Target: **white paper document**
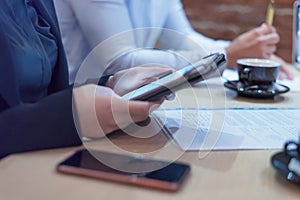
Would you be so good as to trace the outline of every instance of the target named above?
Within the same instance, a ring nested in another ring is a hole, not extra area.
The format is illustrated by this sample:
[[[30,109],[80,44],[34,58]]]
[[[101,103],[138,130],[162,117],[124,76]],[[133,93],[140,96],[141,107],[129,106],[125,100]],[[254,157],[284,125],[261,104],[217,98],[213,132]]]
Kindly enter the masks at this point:
[[[236,108],[220,109],[176,108],[174,109],[162,109],[158,110],[154,113],[159,120],[160,124],[163,125],[165,130],[183,150],[223,150],[246,149],[276,149],[283,148],[284,143],[289,140],[299,141],[300,132],[300,108],[288,108],[284,109],[274,108]]]

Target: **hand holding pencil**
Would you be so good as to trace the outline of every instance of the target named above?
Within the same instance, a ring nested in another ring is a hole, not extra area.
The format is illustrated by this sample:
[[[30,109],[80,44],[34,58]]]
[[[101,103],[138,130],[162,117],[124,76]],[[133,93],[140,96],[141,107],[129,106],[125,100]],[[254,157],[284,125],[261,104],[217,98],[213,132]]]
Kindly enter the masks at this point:
[[[274,8],[275,0],[270,0],[270,2],[267,9],[266,20],[266,24],[270,26],[272,26],[275,12],[275,6]]]
[[[281,65],[281,72],[280,77],[283,73],[289,80],[293,80],[293,75],[289,72],[287,63],[281,58],[275,55],[277,49],[277,45],[280,41],[280,37],[276,30],[273,26],[273,22],[275,11],[275,0],[270,0],[267,10],[266,17],[266,21],[260,26],[246,32],[240,35],[232,41],[230,45],[226,48],[227,58],[227,68],[235,68],[236,60],[240,58],[261,58],[270,59],[279,62]]]

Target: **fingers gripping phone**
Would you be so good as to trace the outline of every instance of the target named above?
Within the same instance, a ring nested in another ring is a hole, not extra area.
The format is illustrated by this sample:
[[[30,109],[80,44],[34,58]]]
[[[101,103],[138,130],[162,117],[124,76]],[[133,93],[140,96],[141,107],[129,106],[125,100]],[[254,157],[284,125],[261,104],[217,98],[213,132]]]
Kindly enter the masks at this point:
[[[57,169],[59,172],[71,174],[79,175],[125,183],[154,188],[163,190],[172,191],[177,191],[180,187],[190,170],[190,168],[187,164],[175,162],[176,163],[169,163],[162,161],[137,157],[122,155],[111,153],[99,151],[91,150],[79,150],[71,156],[62,162],[57,165]],[[144,165],[149,165],[164,166],[161,168],[156,169],[158,170],[143,173],[141,172],[128,172],[112,168],[102,163],[98,158],[99,157],[105,159],[103,160],[110,159],[115,163],[128,167],[133,168],[137,166],[140,167]]]
[[[176,91],[187,87],[192,86],[200,81],[202,81],[206,78],[210,77],[213,73],[217,72],[220,67],[224,65],[226,61],[224,54],[219,53],[215,53],[205,57],[197,62],[187,66],[179,70],[164,76],[156,81],[141,87],[126,94],[122,96],[123,99],[128,100],[154,101],[162,98]]]

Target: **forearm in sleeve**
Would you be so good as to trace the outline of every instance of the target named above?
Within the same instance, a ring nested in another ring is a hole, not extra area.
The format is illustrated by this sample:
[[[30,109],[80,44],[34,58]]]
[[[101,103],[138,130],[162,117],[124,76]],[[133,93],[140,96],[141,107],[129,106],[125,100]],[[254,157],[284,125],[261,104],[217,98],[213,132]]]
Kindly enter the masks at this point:
[[[0,158],[12,153],[22,152],[36,150],[72,146],[81,144],[80,136],[77,133],[72,112],[72,90],[68,89],[49,96],[37,103],[31,104],[25,104],[10,108],[0,113]]]

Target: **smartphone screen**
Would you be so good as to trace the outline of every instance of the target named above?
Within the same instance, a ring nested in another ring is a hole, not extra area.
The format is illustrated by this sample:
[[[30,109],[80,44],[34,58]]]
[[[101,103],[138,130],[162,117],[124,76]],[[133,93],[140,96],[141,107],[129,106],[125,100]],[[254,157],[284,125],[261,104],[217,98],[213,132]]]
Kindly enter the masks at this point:
[[[101,179],[133,184],[148,187],[165,190],[174,191],[179,189],[190,169],[189,165],[182,163],[168,163],[164,161],[128,156],[105,152],[92,150],[79,150],[64,161],[58,164],[57,169],[60,172],[79,175],[87,176]],[[134,169],[134,168],[141,169],[141,166],[164,166],[154,171],[144,172],[128,172],[114,168],[108,166],[99,161],[98,156],[106,160],[108,159],[117,165],[119,169],[126,165],[127,168]]]

